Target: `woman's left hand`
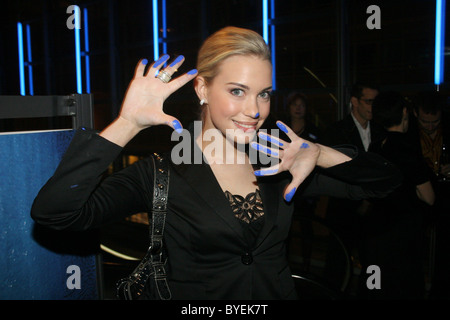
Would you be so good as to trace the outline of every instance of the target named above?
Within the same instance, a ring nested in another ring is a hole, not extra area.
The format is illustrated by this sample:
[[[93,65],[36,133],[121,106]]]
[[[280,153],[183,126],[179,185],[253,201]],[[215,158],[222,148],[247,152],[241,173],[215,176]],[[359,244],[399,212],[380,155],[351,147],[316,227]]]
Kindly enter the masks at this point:
[[[283,140],[261,132],[257,135],[262,139],[271,142],[273,146],[278,146],[279,148],[273,148],[265,146],[255,142],[251,142],[251,147],[267,155],[280,159],[279,163],[270,167],[255,171],[255,175],[260,176],[273,175],[285,171],[289,171],[292,176],[291,183],[285,188],[284,197],[287,201],[291,201],[297,189],[300,185],[309,175],[317,165],[321,150],[320,146],[304,139],[296,135],[290,128],[280,121],[277,121],[277,125],[282,131],[286,133],[291,142],[287,142]]]

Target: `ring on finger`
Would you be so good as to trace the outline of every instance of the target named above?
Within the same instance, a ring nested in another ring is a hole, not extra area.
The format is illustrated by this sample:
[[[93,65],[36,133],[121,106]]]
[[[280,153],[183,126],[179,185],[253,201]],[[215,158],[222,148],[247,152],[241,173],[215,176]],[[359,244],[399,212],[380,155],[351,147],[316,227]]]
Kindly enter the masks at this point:
[[[161,71],[160,71],[157,77],[157,78],[161,80],[162,82],[167,83],[171,80],[171,75],[165,71],[163,70]]]

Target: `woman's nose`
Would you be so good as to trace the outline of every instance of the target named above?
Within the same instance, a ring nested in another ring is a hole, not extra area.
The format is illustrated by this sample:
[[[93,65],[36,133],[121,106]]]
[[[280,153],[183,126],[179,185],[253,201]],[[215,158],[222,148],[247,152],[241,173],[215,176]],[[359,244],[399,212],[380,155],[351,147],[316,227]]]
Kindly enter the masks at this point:
[[[245,115],[254,119],[255,119],[259,118],[260,114],[259,113],[259,108],[256,102],[250,102],[245,106],[244,113]]]

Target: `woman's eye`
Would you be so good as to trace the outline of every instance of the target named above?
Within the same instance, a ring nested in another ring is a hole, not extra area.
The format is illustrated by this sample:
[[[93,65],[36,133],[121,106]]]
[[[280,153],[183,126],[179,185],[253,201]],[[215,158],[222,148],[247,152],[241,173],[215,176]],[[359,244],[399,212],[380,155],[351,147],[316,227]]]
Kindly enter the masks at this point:
[[[266,91],[261,93],[260,92],[260,97],[264,99],[269,99],[270,97],[270,92]]]
[[[232,95],[238,96],[242,96],[244,93],[242,89],[232,89],[231,92]]]

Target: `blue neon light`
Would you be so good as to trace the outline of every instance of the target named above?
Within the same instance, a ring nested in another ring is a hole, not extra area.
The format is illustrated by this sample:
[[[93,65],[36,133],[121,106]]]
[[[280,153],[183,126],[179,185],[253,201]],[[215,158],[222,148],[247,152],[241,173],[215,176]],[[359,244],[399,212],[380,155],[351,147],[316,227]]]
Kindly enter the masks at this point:
[[[268,0],[264,0],[262,1],[263,13],[263,38],[267,44],[269,43],[268,34]]]
[[[444,51],[445,19],[445,4],[446,6],[445,0],[436,0],[436,18],[435,41],[435,68],[434,72],[435,72],[434,82],[437,86],[443,82],[444,66]]]
[[[90,83],[90,64],[89,47],[88,26],[88,11],[85,7],[83,11],[84,15],[84,34],[85,54],[85,63],[86,83],[86,93],[90,93],[91,92]]]
[[[167,41],[166,43],[167,37],[167,30],[166,11],[166,0],[162,0],[162,18],[163,36],[163,53],[166,54],[167,52]]]
[[[82,92],[82,80],[81,59],[80,38],[80,10],[78,6],[75,6],[75,26],[76,26],[74,30],[75,34],[75,51],[76,67],[77,89],[77,93],[81,94]]]
[[[158,0],[152,0],[153,4],[153,36],[154,56],[154,60],[156,61],[159,57],[159,38],[158,33],[159,35],[158,24]]]
[[[29,91],[30,95],[34,95],[33,77],[32,62],[32,57],[31,40],[31,36],[30,27],[27,23],[26,27],[27,41],[27,54],[28,66],[29,86]]]
[[[23,36],[22,23],[18,22],[17,25],[18,43],[19,63],[19,67],[20,87],[20,94],[25,97],[25,80],[24,63],[23,42]]]

